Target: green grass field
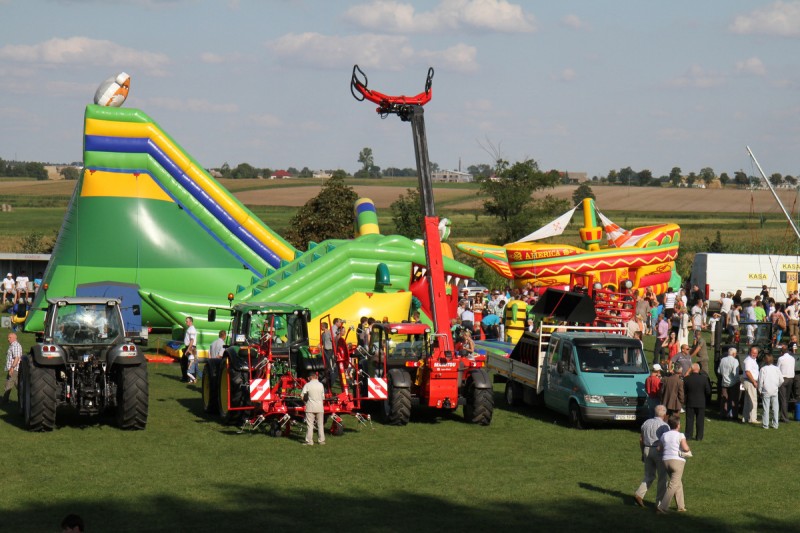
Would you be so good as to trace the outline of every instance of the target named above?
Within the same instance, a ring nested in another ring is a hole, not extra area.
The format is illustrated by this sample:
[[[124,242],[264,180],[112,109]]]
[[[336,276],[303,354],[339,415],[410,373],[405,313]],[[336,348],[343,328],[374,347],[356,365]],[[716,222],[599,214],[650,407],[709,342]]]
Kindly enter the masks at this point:
[[[464,423],[458,414],[442,418],[415,412],[408,427],[391,427],[375,422],[372,428],[358,428],[354,418],[345,418],[347,431],[340,437],[328,437],[328,446],[303,447],[298,427],[289,438],[271,438],[262,433],[237,434],[237,428],[221,425],[203,414],[199,389],[179,382],[179,365],[149,364],[150,404],[148,428],[140,432],[122,432],[106,419],[62,417],[57,431],[37,434],[23,430],[15,401],[0,410],[0,439],[6,450],[0,473],[3,489],[0,517],[1,531],[56,531],[63,516],[74,511],[84,517],[89,532],[164,531],[512,531],[546,530],[591,531],[796,531],[798,517],[794,476],[800,465],[796,447],[800,433],[800,422],[785,423],[777,430],[719,421],[710,409],[704,442],[690,442],[694,452],[683,475],[688,513],[657,516],[652,507],[643,510],[633,504],[632,495],[643,476],[635,427],[609,427],[578,431],[566,427],[566,419],[539,408],[509,408],[502,398],[502,384],[496,384],[494,420],[487,428]],[[32,340],[25,334],[23,344],[27,348]],[[654,500],[654,485],[647,500]]]

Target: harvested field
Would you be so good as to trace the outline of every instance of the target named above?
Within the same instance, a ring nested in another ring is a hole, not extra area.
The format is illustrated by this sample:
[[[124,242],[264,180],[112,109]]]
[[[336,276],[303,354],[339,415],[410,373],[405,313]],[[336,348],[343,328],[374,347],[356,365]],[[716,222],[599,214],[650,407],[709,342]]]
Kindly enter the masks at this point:
[[[752,191],[728,188],[716,189],[655,188],[596,186],[593,190],[598,208],[603,211],[690,212],[699,213],[703,212],[714,213],[749,213],[752,208],[755,213],[780,211],[780,208],[769,190],[760,190]],[[779,190],[778,194],[787,209],[796,211],[800,206],[794,206],[797,199],[797,190]],[[575,186],[560,186],[547,192],[553,196],[571,201]],[[447,205],[452,209],[478,209],[482,207],[480,199]],[[435,194],[439,200],[439,190]]]
[[[298,207],[303,205],[311,198],[319,194],[321,187],[318,185],[286,188],[272,188],[239,192],[234,195],[243,203],[247,205],[269,205],[292,206]],[[398,197],[406,192],[406,188],[394,186],[364,186],[358,185],[353,187],[359,196],[371,199],[378,208],[388,208]],[[437,202],[449,201],[476,194],[474,190],[467,189],[437,188],[434,193]]]
[[[705,189],[594,186],[593,191],[597,199],[597,206],[604,211],[621,211],[717,213],[749,213],[778,212],[779,208],[769,190]],[[299,184],[295,181],[233,180],[220,180],[221,184],[230,190],[243,204],[258,206],[276,206],[299,207],[320,192],[321,182]],[[3,181],[0,185],[0,196],[71,196],[76,181],[29,181]],[[476,196],[475,186],[460,188],[453,183],[445,187],[435,187],[436,203],[446,203],[449,209],[482,210],[482,199]],[[408,180],[408,186],[388,185],[354,185],[354,189],[360,196],[372,199],[378,208],[386,208],[409,188],[415,186],[415,180]],[[798,195],[796,190],[779,190],[778,194],[788,211],[796,212],[800,207],[796,205]],[[556,197],[570,200],[576,186],[560,186],[545,192]]]

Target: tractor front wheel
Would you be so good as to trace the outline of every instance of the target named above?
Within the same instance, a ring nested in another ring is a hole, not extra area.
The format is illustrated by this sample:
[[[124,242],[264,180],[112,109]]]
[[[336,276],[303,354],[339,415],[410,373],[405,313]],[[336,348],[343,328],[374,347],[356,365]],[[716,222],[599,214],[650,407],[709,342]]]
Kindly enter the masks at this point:
[[[410,421],[411,405],[411,394],[410,389],[401,387],[396,387],[393,379],[389,375],[388,382],[388,397],[384,402],[384,413],[386,422],[390,425],[405,425]]]

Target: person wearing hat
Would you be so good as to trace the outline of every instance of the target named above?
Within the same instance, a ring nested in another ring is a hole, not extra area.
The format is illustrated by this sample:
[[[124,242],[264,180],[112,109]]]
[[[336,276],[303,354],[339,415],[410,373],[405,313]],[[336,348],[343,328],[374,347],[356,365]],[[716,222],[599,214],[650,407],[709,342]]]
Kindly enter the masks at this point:
[[[12,273],[8,273],[5,279],[4,277],[2,284],[3,296],[2,304],[7,304],[5,302],[12,303],[16,295],[15,288],[15,281]]]
[[[661,374],[662,367],[657,363],[652,366],[650,375],[645,382],[645,387],[648,398],[647,400],[648,404],[648,409],[651,417],[653,416],[655,407],[660,403],[662,384]]]

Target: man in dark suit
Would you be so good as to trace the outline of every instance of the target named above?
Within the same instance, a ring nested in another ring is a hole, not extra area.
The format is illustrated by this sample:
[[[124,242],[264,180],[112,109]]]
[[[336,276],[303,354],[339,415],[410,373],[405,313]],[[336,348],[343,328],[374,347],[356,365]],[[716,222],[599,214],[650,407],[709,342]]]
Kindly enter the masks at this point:
[[[700,364],[694,363],[691,368],[691,372],[684,380],[684,389],[686,402],[685,406],[686,414],[686,428],[685,432],[687,441],[692,439],[693,432],[696,440],[701,441],[704,435],[704,419],[705,415],[706,399],[711,393],[711,388],[708,376],[700,373]]]

